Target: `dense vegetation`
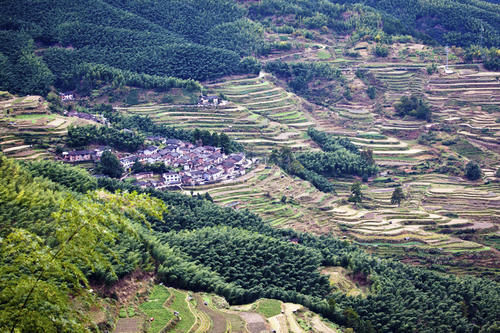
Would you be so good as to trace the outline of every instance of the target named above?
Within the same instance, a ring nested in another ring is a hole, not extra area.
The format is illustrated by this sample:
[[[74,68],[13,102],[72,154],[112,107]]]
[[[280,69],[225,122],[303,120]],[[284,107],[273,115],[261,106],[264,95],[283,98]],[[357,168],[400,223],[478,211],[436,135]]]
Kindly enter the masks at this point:
[[[371,0],[345,0],[341,1],[325,0],[304,1],[298,0],[264,0],[252,4],[249,9],[250,17],[257,19],[272,16],[288,16],[290,25],[299,26],[316,29],[327,27],[337,32],[344,33],[351,32],[354,39],[365,38],[374,38],[381,32],[391,35],[398,35],[411,34],[425,41],[431,42],[434,40],[444,44],[467,46],[481,42],[486,46],[498,46],[500,41],[499,31],[500,27],[499,5],[478,0],[456,1],[434,1],[426,0],[422,1],[414,0],[409,1]],[[385,41],[391,41],[389,36]]]
[[[298,95],[302,96],[313,102],[326,106],[330,103],[337,101],[342,97],[342,91],[339,86],[346,81],[339,70],[326,63],[288,63],[278,60],[267,62],[264,67],[265,70],[286,81],[291,90]],[[315,84],[319,82],[327,82],[327,84]]]
[[[270,157],[270,162],[278,165],[290,174],[295,175],[303,179],[309,181],[313,185],[319,190],[326,193],[333,192],[335,191],[333,184],[325,177],[321,175],[313,170],[308,169],[299,161],[294,153],[288,147],[284,147],[279,150],[275,149],[273,150]]]
[[[81,271],[80,279],[91,279],[109,283],[136,268],[153,269],[151,257],[157,259],[159,280],[179,287],[217,292],[233,303],[249,302],[264,296],[303,304],[340,324],[353,328],[358,332],[402,332],[471,331],[492,332],[500,311],[500,289],[497,283],[477,278],[462,278],[445,275],[370,256],[351,245],[328,236],[319,237],[290,230],[274,229],[250,212],[218,207],[209,201],[176,193],[141,189],[107,178],[98,179],[98,186],[113,192],[118,189],[131,191],[136,190],[145,194],[113,194],[101,191],[82,195],[71,191],[72,182],[58,185],[45,178],[31,178],[42,174],[41,168],[32,168],[33,175],[1,156],[0,219],[2,227],[2,272],[11,279],[1,279],[0,298],[14,301],[1,303],[0,327],[4,328],[17,322],[16,327],[32,330],[51,330],[54,324],[61,331],[81,331],[80,325],[62,320],[66,318],[78,318],[74,312],[55,313],[51,306],[39,307],[37,302],[56,303],[71,311],[68,294],[66,274],[59,274],[59,266],[49,265],[45,270],[35,290],[38,296],[21,308],[15,300],[26,296],[29,289],[5,289],[8,284],[24,281],[31,287],[30,270],[22,271],[19,266],[29,267],[26,261],[37,251],[38,264],[43,264],[59,246],[50,236],[56,226],[63,227],[57,234],[64,238],[66,228],[73,228],[72,221],[94,221],[86,231],[85,237],[78,236],[73,246],[68,247],[51,262],[66,266],[65,272]],[[330,266],[341,265],[370,284],[370,296],[349,297],[339,292],[329,293],[327,280],[317,273],[319,265]],[[101,224],[120,221],[124,227],[110,226],[110,232],[121,234],[114,242],[105,238],[88,242],[89,237],[103,230]],[[98,265],[86,251],[90,246],[108,249],[115,255],[104,251]],[[55,174],[44,172],[53,182],[67,177],[55,166]],[[47,298],[44,293],[57,287],[56,297]],[[133,236],[124,231],[133,226],[139,236]],[[54,321],[33,320],[50,314]],[[150,222],[154,232],[140,226],[146,224],[145,219]],[[40,247],[25,247],[26,243],[33,244],[34,236]],[[66,166],[68,174],[78,175],[74,168]],[[87,295],[83,289],[79,294],[72,289],[72,295]],[[162,205],[169,206],[169,212],[165,214]],[[99,215],[90,214],[97,207]],[[298,238],[299,244],[288,242]],[[20,190],[23,194],[22,201],[18,198]],[[121,210],[127,206],[126,215]],[[18,250],[22,243],[23,252]]]
[[[167,0],[142,2],[111,0],[68,2],[63,0],[34,2],[26,0],[13,1],[1,0],[0,5],[0,89],[23,94],[46,94],[52,84],[61,89],[76,89],[83,85],[82,93],[88,93],[99,84],[130,85],[165,90],[172,86],[194,86],[194,82],[181,79],[206,80],[230,74],[254,72],[256,67],[249,67],[244,57],[265,54],[290,44],[265,42],[261,22],[269,25],[269,16],[285,16],[289,25],[274,28],[283,30],[301,28],[327,30],[350,35],[352,40],[369,39],[390,43],[395,35],[411,34],[426,41],[436,40],[450,45],[467,46],[474,44],[489,47],[497,47],[500,41],[499,32],[500,24],[498,5],[477,0],[459,1],[366,1],[350,0],[343,1],[319,0],[310,1],[266,0],[251,3],[247,9],[231,0],[194,1]],[[325,72],[319,76],[314,64],[293,64],[290,87],[298,93],[312,96],[329,91],[326,87],[311,87],[308,83],[314,78],[324,79]],[[498,56],[494,53],[484,53],[483,58],[491,69],[498,65]]]
[[[174,84],[193,86],[192,82],[174,82],[172,78],[203,80],[243,71],[249,69],[240,61],[243,56],[260,53],[259,49],[265,49],[260,25],[245,19],[245,11],[230,0],[202,1],[182,1],[166,0],[145,4],[137,2],[108,0],[69,2],[63,0],[30,2],[23,0],[14,2],[1,1],[0,28],[0,63],[7,65],[0,68],[1,89],[25,94],[29,93],[46,94],[50,85],[55,84],[62,89],[75,89],[82,83],[99,80],[107,83],[133,85],[145,88],[166,89]],[[45,50],[38,55],[34,56],[34,49],[41,47]]]
[[[304,153],[299,155],[298,159],[306,168],[311,169],[319,173],[328,177],[335,177],[351,175],[355,175],[364,177],[371,176],[377,173],[378,169],[373,159],[373,153],[369,150],[360,151],[349,139],[338,137],[316,130],[313,128],[308,128],[308,134],[312,140],[316,142],[326,153]]]
[[[179,247],[199,263],[217,272],[226,279],[245,289],[256,298],[265,295],[273,298],[276,289],[276,295],[285,294],[290,291],[321,297],[326,295],[329,290],[329,283],[326,276],[321,276],[317,269],[321,262],[321,256],[317,251],[254,232],[239,229],[214,227],[189,231],[168,233],[161,239],[172,245]]]
[[[405,96],[401,97],[400,101],[394,104],[394,107],[397,115],[401,117],[408,116],[416,117],[418,119],[424,120],[431,121],[432,111],[429,105],[422,99],[414,95],[410,96],[411,97]]]
[[[374,162],[371,151],[360,151],[349,139],[337,137],[318,131],[313,128],[308,128],[309,135],[325,152],[309,152],[294,154],[290,149],[285,147],[280,150],[273,150],[269,161],[277,164],[288,172],[310,182],[317,188],[324,192],[333,192],[334,188],[332,183],[327,178],[341,177],[354,175],[366,178],[377,173],[378,169]]]
[[[337,177],[352,176],[354,175],[366,178],[377,173],[378,169],[374,162],[372,151],[359,151],[357,147],[348,139],[335,136],[316,130],[312,127],[308,129],[308,135],[322,148],[324,152],[307,152],[294,154],[290,149],[285,147],[280,150],[274,149],[271,155],[270,161],[277,164],[286,171],[303,179],[308,181],[321,191],[326,192],[334,192],[334,185],[327,179]]]

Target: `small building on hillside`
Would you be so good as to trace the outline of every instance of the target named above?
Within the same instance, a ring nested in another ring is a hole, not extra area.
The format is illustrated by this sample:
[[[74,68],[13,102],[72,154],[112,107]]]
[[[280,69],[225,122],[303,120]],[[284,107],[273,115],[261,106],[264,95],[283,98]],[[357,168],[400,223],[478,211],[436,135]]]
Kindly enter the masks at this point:
[[[63,102],[70,101],[74,100],[74,94],[70,92],[66,92],[64,93],[59,93],[59,95],[61,99]]]
[[[77,151],[63,152],[63,157],[65,161],[72,162],[79,162],[94,161],[97,157],[96,152],[91,150],[83,150],[81,151]]]
[[[223,100],[219,98],[221,97],[215,95],[207,96],[201,95],[203,96],[200,96],[198,104],[202,106],[215,106],[219,105],[222,101]]]

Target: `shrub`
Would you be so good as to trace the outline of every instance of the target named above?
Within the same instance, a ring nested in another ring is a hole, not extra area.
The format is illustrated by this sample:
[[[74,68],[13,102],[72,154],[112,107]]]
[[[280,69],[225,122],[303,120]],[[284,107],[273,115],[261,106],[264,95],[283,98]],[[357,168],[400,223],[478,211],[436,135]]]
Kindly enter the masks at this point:
[[[465,176],[470,180],[476,180],[480,179],[482,174],[481,171],[481,170],[478,164],[472,161],[471,161],[466,165]]]
[[[370,99],[375,99],[376,95],[376,88],[374,86],[370,86],[367,90],[367,94]]]
[[[389,53],[389,51],[387,47],[382,45],[376,45],[375,49],[374,50],[374,55],[378,57],[387,57]]]

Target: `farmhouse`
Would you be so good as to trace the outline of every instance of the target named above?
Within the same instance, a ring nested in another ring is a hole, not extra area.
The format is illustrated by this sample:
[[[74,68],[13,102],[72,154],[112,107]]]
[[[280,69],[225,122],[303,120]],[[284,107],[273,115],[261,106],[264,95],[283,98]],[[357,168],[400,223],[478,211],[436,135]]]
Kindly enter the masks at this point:
[[[64,102],[66,101],[70,101],[74,100],[74,96],[73,93],[67,92],[65,93],[59,93],[59,97],[60,96],[62,101]]]
[[[154,154],[158,152],[158,147],[154,146],[149,146],[142,152],[146,155],[150,155]]]
[[[219,97],[215,95],[209,96],[202,96],[204,95],[200,96],[198,104],[204,106],[215,106],[219,105],[222,101]]]
[[[79,151],[63,152],[63,154],[64,160],[70,162],[77,162],[92,161],[96,159],[97,159],[97,155],[95,151],[87,150],[81,150],[83,151]]]

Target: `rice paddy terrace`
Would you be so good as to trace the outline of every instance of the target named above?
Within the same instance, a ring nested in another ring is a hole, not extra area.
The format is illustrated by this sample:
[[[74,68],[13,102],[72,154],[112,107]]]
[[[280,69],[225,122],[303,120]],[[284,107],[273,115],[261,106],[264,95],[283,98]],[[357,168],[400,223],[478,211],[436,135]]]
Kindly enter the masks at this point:
[[[86,124],[91,122],[74,117],[65,117],[61,115],[52,113],[49,110],[46,102],[39,96],[14,97],[9,95],[4,99],[0,101],[0,143],[1,151],[6,155],[18,159],[37,159],[51,157],[47,149],[56,145],[64,143],[64,138],[67,133],[67,128],[72,124],[77,125]]]
[[[496,152],[500,152],[500,89],[499,72],[480,71],[479,65],[457,66],[451,66],[453,73],[431,77],[426,86],[427,97],[430,103],[438,110],[435,114],[440,121],[459,126],[459,134],[474,143]]]
[[[308,126],[315,124],[310,116],[303,111],[300,99],[294,95],[275,85],[263,75],[256,77],[241,77],[233,78],[217,83],[206,84],[206,88],[223,95],[230,103],[213,107],[190,106],[178,107],[167,105],[151,105],[118,108],[124,112],[148,115],[152,117],[155,121],[179,127],[193,128],[198,127],[226,133],[245,145],[249,151],[259,154],[267,154],[274,148],[278,146],[289,146],[297,150],[310,146],[310,142],[303,136]]]
[[[312,331],[322,333],[338,333],[337,327],[330,322],[311,312],[300,305],[269,299],[261,299],[252,304],[230,307],[224,298],[212,294],[198,293],[171,288],[161,285],[154,285],[142,304],[129,304],[121,306],[119,318],[114,333],[121,333],[136,332],[146,325],[151,333],[167,332],[186,333],[224,333],[228,332],[243,333],[259,333],[264,331],[291,332],[303,333]]]
[[[208,192],[218,205],[239,209],[248,208],[276,227],[290,228],[322,234],[331,233],[351,239],[382,255],[393,256],[405,256],[405,249],[447,256],[459,257],[474,254],[474,266],[487,273],[493,267],[500,268],[500,257],[494,245],[484,241],[488,236],[496,240],[500,213],[500,189],[497,184],[480,185],[470,184],[464,180],[437,174],[418,175],[403,177],[380,177],[363,186],[364,204],[358,208],[347,202],[353,179],[333,179],[337,194],[325,194],[315,189],[309,183],[283,173],[278,167],[272,168],[261,168],[244,181],[234,184],[222,184],[196,189],[200,193]],[[400,207],[391,203],[392,188],[401,183],[408,198]],[[463,273],[471,268],[464,265],[458,268]]]

